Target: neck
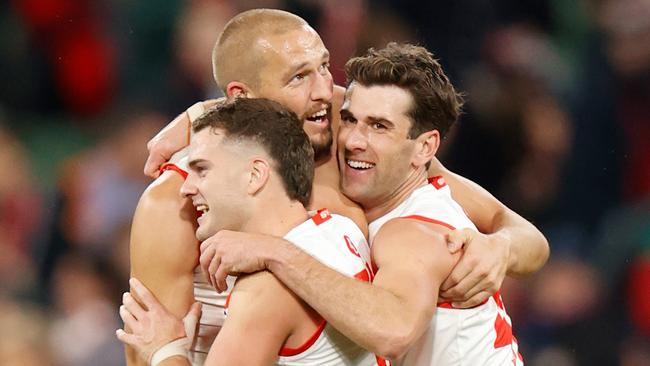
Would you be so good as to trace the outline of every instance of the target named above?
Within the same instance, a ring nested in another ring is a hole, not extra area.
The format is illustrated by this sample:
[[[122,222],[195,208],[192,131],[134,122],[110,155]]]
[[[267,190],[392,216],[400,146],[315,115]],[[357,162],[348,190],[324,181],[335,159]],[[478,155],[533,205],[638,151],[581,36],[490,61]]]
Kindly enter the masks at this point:
[[[366,204],[362,204],[367,221],[370,223],[394,209],[407,199],[415,190],[427,184],[426,170],[419,172],[414,172],[387,197],[382,198]]]
[[[280,200],[274,200],[272,203],[258,206],[250,219],[242,227],[240,231],[282,237],[295,227],[301,224],[309,218],[308,214],[304,206],[299,201],[292,201],[285,197]]]

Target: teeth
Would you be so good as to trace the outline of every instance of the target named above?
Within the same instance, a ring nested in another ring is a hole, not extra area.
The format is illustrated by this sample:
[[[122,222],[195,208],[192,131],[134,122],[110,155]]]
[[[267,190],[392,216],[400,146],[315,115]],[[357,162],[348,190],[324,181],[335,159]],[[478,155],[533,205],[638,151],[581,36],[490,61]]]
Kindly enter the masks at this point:
[[[327,112],[326,109],[320,110],[322,111],[317,112],[310,116],[310,118],[319,118],[325,116]]]
[[[347,164],[351,167],[357,169],[368,169],[374,167],[374,164],[369,163],[361,161],[349,160],[347,160]]]
[[[207,205],[203,204],[200,204],[196,206],[196,210],[205,213],[209,211],[209,207]]]

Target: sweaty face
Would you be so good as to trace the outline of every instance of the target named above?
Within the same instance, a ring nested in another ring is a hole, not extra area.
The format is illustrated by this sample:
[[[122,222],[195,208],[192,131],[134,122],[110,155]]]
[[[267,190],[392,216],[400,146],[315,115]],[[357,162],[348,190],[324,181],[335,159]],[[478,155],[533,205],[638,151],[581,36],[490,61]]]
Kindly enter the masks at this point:
[[[365,209],[373,207],[388,201],[408,179],[416,171],[411,163],[415,149],[415,142],[407,137],[412,121],[407,114],[412,102],[410,93],[396,86],[375,86],[367,87],[353,82],[346,92],[346,97],[341,112],[341,124],[338,137],[338,153],[342,192],[351,199],[362,205]]]
[[[303,128],[309,137],[315,152],[316,157],[329,153],[332,142],[331,117],[331,103],[333,92],[333,84],[332,77],[329,71],[329,53],[318,35],[312,28],[306,26],[301,28],[277,35],[271,35],[258,39],[256,46],[260,49],[260,54],[264,59],[264,66],[260,73],[260,86],[256,96],[263,97],[276,101],[295,112],[303,124]]]
[[[223,131],[219,130],[213,131],[208,127],[195,134],[190,145],[188,175],[181,189],[181,193],[186,197],[191,199],[194,206],[201,214],[198,220],[198,226],[196,236],[198,240],[203,241],[223,229],[236,230],[244,221],[246,209],[246,161],[238,155],[234,144],[223,143]]]

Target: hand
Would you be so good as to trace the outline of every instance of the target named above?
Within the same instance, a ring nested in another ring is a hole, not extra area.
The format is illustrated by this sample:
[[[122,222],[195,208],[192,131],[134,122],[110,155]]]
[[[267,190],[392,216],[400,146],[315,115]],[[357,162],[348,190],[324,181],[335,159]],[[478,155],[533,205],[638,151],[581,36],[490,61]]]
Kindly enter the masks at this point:
[[[455,230],[447,236],[448,248],[452,254],[464,248],[462,256],[440,288],[440,297],[452,302],[452,306],[459,308],[469,308],[480,304],[500,289],[506,274],[509,256],[509,247],[507,242],[497,241],[495,236],[488,236],[469,229]]]
[[[237,275],[241,273],[251,273],[266,269],[266,265],[263,259],[264,249],[272,245],[278,238],[266,235],[238,232],[226,230],[222,230],[213,236],[205,240],[201,245],[200,266],[207,279],[218,292],[222,292],[228,289],[226,281],[227,275]]]
[[[147,143],[147,147],[149,154],[144,169],[144,174],[153,178],[157,178],[160,174],[159,169],[164,163],[170,159],[173,154],[187,146],[189,142],[191,123],[203,113],[203,111],[208,109],[224,98],[203,101],[195,104],[179,115]]]
[[[195,328],[201,313],[200,303],[194,303],[182,321],[169,312],[139,280],[132,278],[130,282],[133,293],[139,298],[146,309],[137,302],[128,291],[123,296],[123,303],[118,312],[125,325],[133,333],[128,333],[121,329],[116,330],[116,337],[123,343],[132,346],[143,359],[150,363],[154,353],[163,346],[177,339],[186,338],[188,350],[194,336]]]

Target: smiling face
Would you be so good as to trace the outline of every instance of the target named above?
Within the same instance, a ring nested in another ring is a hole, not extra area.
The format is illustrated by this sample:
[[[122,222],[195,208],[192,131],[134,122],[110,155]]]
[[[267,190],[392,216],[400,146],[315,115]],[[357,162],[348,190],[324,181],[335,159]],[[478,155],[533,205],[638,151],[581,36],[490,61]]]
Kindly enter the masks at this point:
[[[424,167],[420,164],[413,164],[416,147],[416,141],[408,138],[411,121],[408,112],[413,101],[409,92],[396,86],[366,86],[353,82],[348,88],[341,112],[341,124],[338,137],[338,153],[342,192],[351,199],[368,208],[388,201],[413,176],[420,173]]]
[[[202,213],[198,220],[198,227],[196,233],[197,240],[202,241],[224,229],[237,230],[247,217],[249,205],[246,188],[247,186],[248,160],[242,158],[243,149],[237,146],[236,142],[224,141],[224,130],[205,128],[194,135],[190,146],[188,175],[181,189],[181,193],[191,200],[195,208]]]
[[[254,92],[254,96],[268,98],[281,104],[293,111],[303,123],[303,128],[309,137],[317,157],[329,153],[332,142],[331,115],[330,107],[333,94],[333,84],[332,77],[329,71],[329,53],[316,32],[310,27],[306,25],[287,32],[260,37],[257,41],[258,54],[262,57],[264,66],[260,72],[260,81],[259,86]]]

